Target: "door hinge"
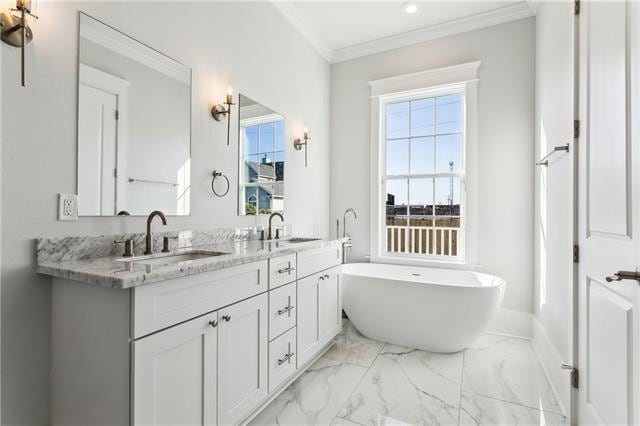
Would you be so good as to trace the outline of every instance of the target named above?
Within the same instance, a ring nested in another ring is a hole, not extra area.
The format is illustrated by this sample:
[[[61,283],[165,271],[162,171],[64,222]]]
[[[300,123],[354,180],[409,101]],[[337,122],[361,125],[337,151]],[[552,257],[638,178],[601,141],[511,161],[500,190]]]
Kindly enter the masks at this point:
[[[578,369],[570,365],[566,364],[561,364],[561,368],[566,370],[570,370],[570,374],[571,384],[573,388],[578,389],[579,387],[579,373]]]
[[[579,247],[576,243],[574,246],[573,244],[573,262],[575,263],[579,263]]]
[[[574,120],[573,125],[573,131],[574,139],[578,139],[579,138],[580,128],[580,121],[578,120]]]
[[[574,13],[575,15],[579,15],[580,13],[581,4],[580,6],[580,0],[575,0],[574,3]]]
[[[115,110],[115,120],[119,120],[119,111],[117,110]]]

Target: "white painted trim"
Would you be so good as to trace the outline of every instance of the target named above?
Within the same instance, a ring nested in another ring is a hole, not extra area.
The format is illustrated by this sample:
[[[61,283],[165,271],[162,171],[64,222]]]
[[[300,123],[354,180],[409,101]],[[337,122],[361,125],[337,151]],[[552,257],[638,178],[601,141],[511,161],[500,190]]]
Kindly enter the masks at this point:
[[[369,82],[371,89],[371,96],[380,96],[394,94],[399,94],[409,91],[414,91],[418,89],[429,88],[478,80],[478,70],[482,61],[475,61],[473,62],[465,63],[413,73],[370,81]]]
[[[270,1],[276,8],[316,50],[320,55],[330,63],[333,63],[333,48],[316,32],[314,28],[297,10],[295,6],[290,1],[272,0]]]
[[[185,85],[191,85],[191,71],[188,67],[169,57],[116,30],[82,13],[80,15],[80,36],[117,53],[127,58],[138,62],[146,66],[170,77]]]
[[[462,232],[460,240],[462,249],[457,257],[450,260],[452,264],[468,263],[474,265],[477,260],[477,198],[476,193],[477,165],[478,71],[481,61],[467,63],[388,78],[368,82],[371,88],[371,150],[370,211],[372,215],[370,223],[370,254],[374,259],[383,256],[383,244],[382,240],[384,211],[382,189],[386,139],[382,137],[385,133],[382,111],[386,103],[399,101],[423,96],[427,97],[443,93],[460,92],[464,93],[464,120],[465,124],[463,157],[464,173],[461,185],[461,200]],[[447,260],[439,258],[428,259],[424,256],[424,260]]]
[[[117,99],[118,120],[116,122],[117,127],[116,132],[116,167],[117,171],[116,182],[116,196],[115,213],[123,209],[121,207],[126,205],[127,179],[124,172],[127,168],[127,157],[126,153],[127,139],[128,113],[128,92],[131,82],[119,78],[100,70],[81,63],[79,65],[79,86],[83,84],[115,95]],[[77,193],[79,193],[80,177],[78,174],[77,179]]]
[[[247,118],[240,120],[240,127],[248,127],[259,124],[263,124],[280,121],[284,120],[283,116],[277,113],[273,113],[265,115]]]
[[[571,394],[572,390],[570,382],[570,376],[569,371],[560,369],[561,364],[565,363],[572,364],[567,360],[563,360],[560,354],[543,326],[535,315],[531,315],[532,336],[531,342],[544,370],[548,380],[565,416],[572,411],[567,409],[571,406]],[[570,417],[566,423],[572,424]]]
[[[533,16],[536,15],[527,2],[521,2],[494,10],[434,25],[419,29],[340,49],[333,50],[332,62],[337,63],[360,57],[424,42],[471,31]]]

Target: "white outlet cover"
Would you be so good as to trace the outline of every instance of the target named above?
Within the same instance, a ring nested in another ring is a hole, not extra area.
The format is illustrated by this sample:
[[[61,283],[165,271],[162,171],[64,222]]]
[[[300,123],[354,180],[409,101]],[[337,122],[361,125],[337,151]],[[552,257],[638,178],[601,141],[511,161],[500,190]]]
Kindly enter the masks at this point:
[[[78,202],[77,204],[78,198],[76,194],[70,194],[58,193],[58,220],[63,221],[74,221],[78,219],[77,208]]]

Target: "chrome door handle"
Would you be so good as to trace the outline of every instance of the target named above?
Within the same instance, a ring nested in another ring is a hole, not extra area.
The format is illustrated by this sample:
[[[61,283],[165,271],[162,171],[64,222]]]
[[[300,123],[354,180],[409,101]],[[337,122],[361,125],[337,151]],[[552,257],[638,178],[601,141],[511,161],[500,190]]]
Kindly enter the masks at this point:
[[[282,315],[294,309],[294,306],[288,306],[284,308],[277,311],[278,316],[279,315]]]
[[[213,321],[209,321],[209,325],[213,328],[216,328],[218,324],[218,321],[216,320],[211,320]]]
[[[296,269],[290,266],[289,267],[281,269],[280,268],[277,272],[278,274],[282,274],[291,272],[295,270]]]
[[[289,360],[291,359],[291,357],[295,354],[292,352],[288,353],[282,358],[280,360],[279,358],[277,362],[279,366],[283,364]]]
[[[612,283],[610,282],[625,280],[636,280],[640,285],[640,273],[633,271],[619,271],[610,276],[608,276],[605,278],[607,282]]]
[[[231,316],[229,315],[225,315],[221,318],[227,322],[229,322],[231,320]]]

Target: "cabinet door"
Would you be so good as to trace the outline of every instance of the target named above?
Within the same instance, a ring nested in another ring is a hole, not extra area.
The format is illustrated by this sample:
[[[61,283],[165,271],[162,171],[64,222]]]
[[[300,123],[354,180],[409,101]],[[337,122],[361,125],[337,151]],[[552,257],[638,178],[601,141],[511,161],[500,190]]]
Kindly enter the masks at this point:
[[[166,425],[170,424],[193,425],[215,425],[217,421],[216,405],[217,345],[217,312],[187,322],[133,342],[133,421],[135,425]]]
[[[318,274],[299,280],[297,284],[297,342],[298,364],[299,367],[312,358],[320,347],[319,320],[319,313],[318,309],[320,276]]]
[[[220,424],[237,424],[266,398],[268,391],[267,385],[268,369],[268,332],[267,321],[268,299],[266,293],[230,306],[219,311],[220,324],[219,329],[219,378],[218,411]]]
[[[319,330],[321,345],[323,345],[339,334],[342,326],[342,302],[340,276],[339,272],[341,268],[333,268],[321,274],[319,294],[319,312],[320,322]]]

